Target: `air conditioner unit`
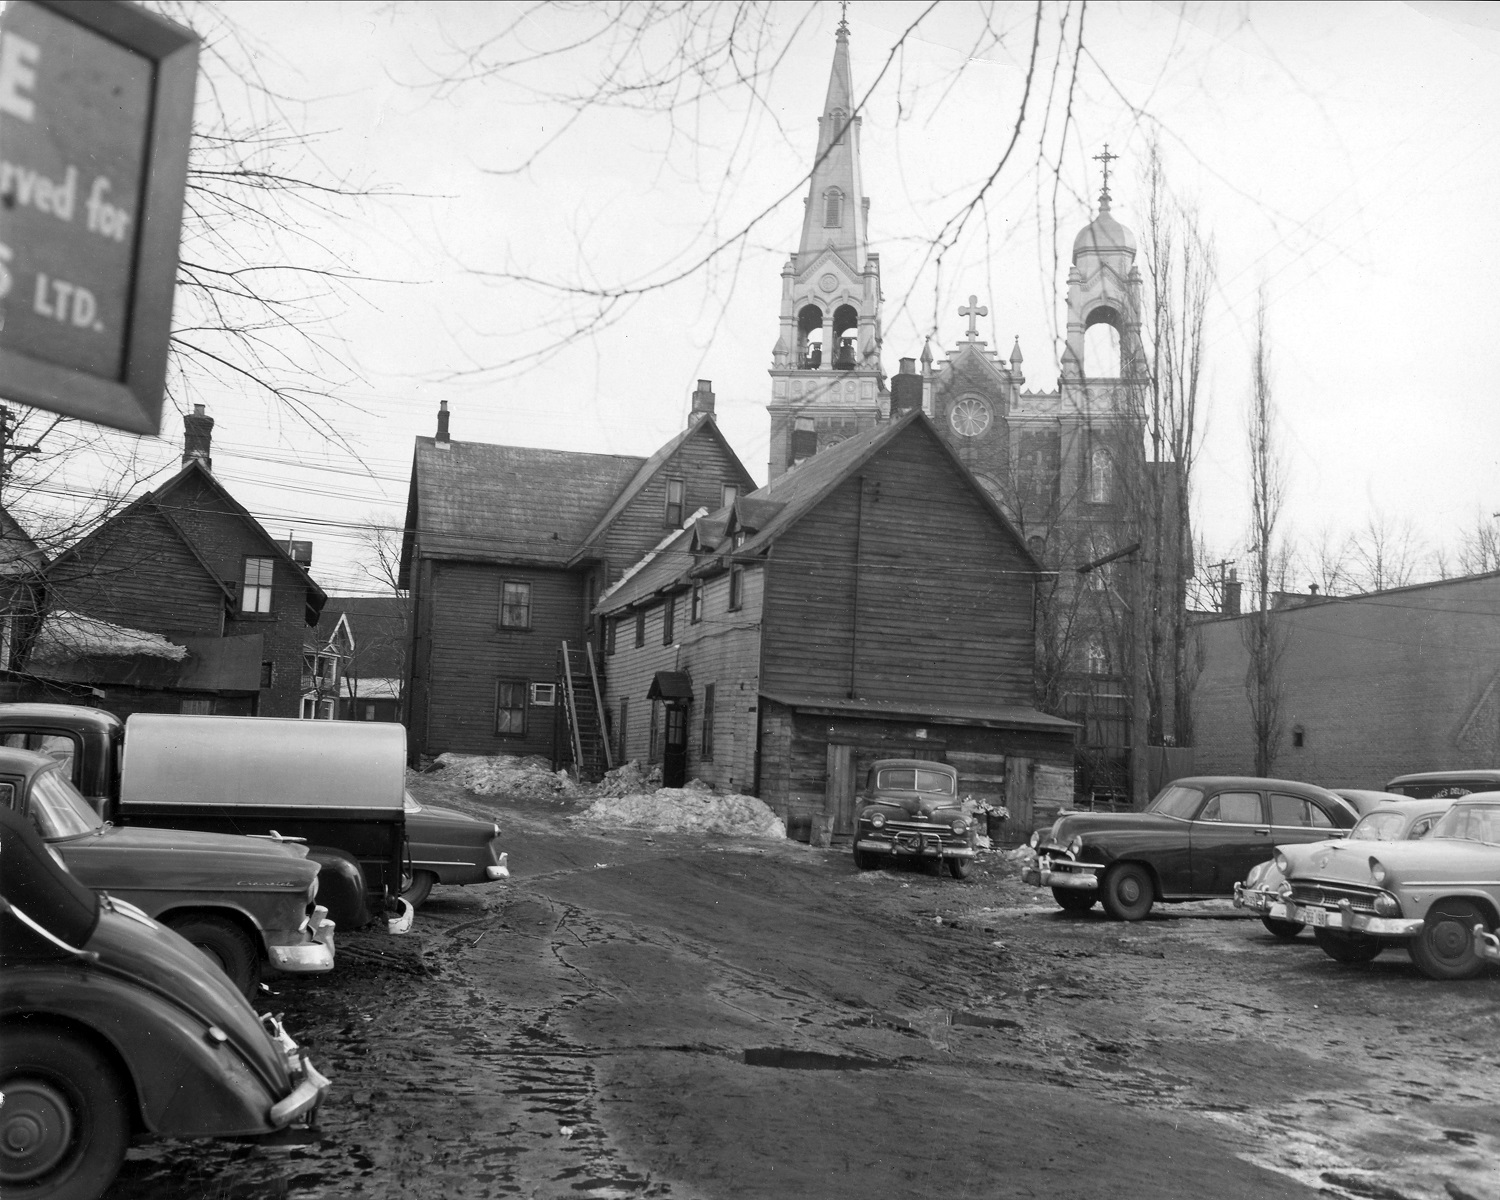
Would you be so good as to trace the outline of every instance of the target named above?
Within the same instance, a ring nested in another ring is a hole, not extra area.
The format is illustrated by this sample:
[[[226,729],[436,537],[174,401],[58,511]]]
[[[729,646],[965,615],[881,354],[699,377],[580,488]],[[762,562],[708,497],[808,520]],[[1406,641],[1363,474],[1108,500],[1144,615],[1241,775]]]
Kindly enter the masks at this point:
[[[530,688],[530,703],[534,706],[554,706],[556,702],[556,693],[557,685],[552,683],[531,683]]]

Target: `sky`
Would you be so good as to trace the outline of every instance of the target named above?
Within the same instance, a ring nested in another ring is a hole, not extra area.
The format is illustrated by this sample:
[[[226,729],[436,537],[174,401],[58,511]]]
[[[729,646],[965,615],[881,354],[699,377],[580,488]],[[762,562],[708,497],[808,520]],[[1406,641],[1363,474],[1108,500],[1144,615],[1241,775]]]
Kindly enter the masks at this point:
[[[1049,8],[1018,145],[965,230],[938,260],[931,241],[1000,161],[1025,93],[1034,7],[854,2],[848,10],[855,92],[865,94],[860,154],[885,295],[883,363],[962,340],[967,296],[988,307],[980,335],[1005,351],[1019,337],[1029,389],[1055,388],[1069,248],[1096,204],[1100,149],[1119,154],[1111,181],[1114,216],[1141,234],[1141,170],[1155,138],[1172,186],[1213,241],[1218,269],[1207,322],[1204,431],[1196,478],[1195,527],[1215,559],[1243,552],[1250,503],[1244,428],[1256,297],[1264,289],[1287,486],[1285,533],[1304,540],[1358,528],[1376,514],[1411,523],[1429,545],[1447,544],[1500,508],[1500,350],[1483,290],[1500,262],[1500,21],[1484,4],[1088,4],[1076,79],[1056,54],[1058,20],[1075,36],[1080,7]],[[314,575],[330,593],[376,590],[359,566],[358,526],[402,523],[414,436],[431,434],[443,399],[457,439],[647,456],[683,426],[696,379],[712,379],[721,427],[753,475],[766,479],[770,353],[778,332],[780,269],[795,246],[840,9],[834,4],[775,4],[767,43],[782,53],[770,77],[667,106],[569,108],[558,96],[590,91],[603,61],[595,45],[517,63],[527,53],[576,41],[598,13],[543,9],[515,27],[517,6],[348,2],[224,4],[276,102],[271,113],[308,137],[296,165],[376,193],[298,214],[296,236],[355,279],[310,302],[336,363],[316,408],[341,437],[334,443],[248,389],[199,378],[180,397],[215,416],[215,474],[276,534],[314,541]],[[160,438],[135,447],[153,483],[177,468],[181,417],[169,412]],[[644,290],[614,304],[593,330],[566,336],[593,303],[558,288],[622,285]],[[632,63],[667,64],[678,43],[647,36]],[[265,101],[243,103],[246,122],[266,119]],[[234,113],[243,98],[230,87],[214,87]]]

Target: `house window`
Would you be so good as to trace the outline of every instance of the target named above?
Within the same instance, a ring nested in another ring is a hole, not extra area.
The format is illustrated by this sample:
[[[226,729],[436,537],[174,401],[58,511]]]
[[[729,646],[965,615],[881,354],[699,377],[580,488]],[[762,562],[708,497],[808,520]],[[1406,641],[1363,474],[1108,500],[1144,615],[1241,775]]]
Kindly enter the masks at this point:
[[[645,608],[637,608],[635,615],[635,634],[634,643],[637,648],[645,646]]]
[[[726,507],[734,504],[737,499],[739,490],[738,486],[734,484],[724,484],[721,489],[721,505]]]
[[[502,594],[500,612],[500,627],[506,629],[530,630],[531,626],[531,583],[506,581],[502,583]]]
[[[669,646],[673,644],[675,631],[675,596],[667,596],[663,606],[663,646]]]
[[[728,607],[730,611],[737,611],[742,607],[743,569],[739,564],[733,564],[729,573],[729,594]]]
[[[839,228],[842,224],[842,212],[843,194],[838,188],[831,188],[824,193],[825,211],[825,228]]]
[[[301,704],[301,711],[300,715],[302,720],[311,720],[315,718],[315,697],[309,696],[303,696]]]
[[[274,559],[247,557],[244,561],[244,573],[240,601],[240,612],[247,614],[269,614],[272,610],[272,589],[274,570]]]
[[[363,707],[363,720],[373,722],[376,718],[376,705],[373,703],[366,703]]]
[[[263,661],[260,666],[260,678],[259,687],[263,689],[273,688],[275,681],[275,661]]]
[[[683,522],[684,506],[684,481],[680,479],[667,479],[666,484],[666,501],[664,522],[666,526],[673,528],[681,527]]]
[[[702,620],[703,586],[702,581],[696,581],[692,584],[690,596],[690,624],[696,624]]]
[[[628,760],[628,720],[629,702],[628,698],[622,698],[620,702],[617,730],[618,741],[617,746],[618,752],[617,756],[622,764]]]
[[[1104,504],[1112,501],[1114,489],[1114,470],[1113,461],[1109,451],[1103,448],[1095,448],[1091,454],[1090,463],[1089,498],[1091,503]]]
[[[502,680],[497,683],[495,731],[498,736],[524,737],[526,733],[527,701],[528,684],[524,681],[510,681]]]
[[[616,650],[616,645],[617,629],[619,622],[619,618],[606,618],[606,654],[613,655]]]
[[[705,760],[712,760],[714,756],[714,722],[715,700],[715,685],[709,684],[704,687],[703,712],[703,720],[701,742],[701,757]]]
[[[555,706],[557,687],[556,683],[531,683],[530,688],[530,704],[534,706],[545,707]]]
[[[213,707],[213,699],[199,699],[195,700],[184,700],[180,702],[180,713],[187,715],[212,715]]]

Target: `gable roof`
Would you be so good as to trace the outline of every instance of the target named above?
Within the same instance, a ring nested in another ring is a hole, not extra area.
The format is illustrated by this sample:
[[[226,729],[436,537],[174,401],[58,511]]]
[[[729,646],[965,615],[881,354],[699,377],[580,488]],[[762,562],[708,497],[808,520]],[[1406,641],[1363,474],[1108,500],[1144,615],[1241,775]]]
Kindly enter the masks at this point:
[[[809,512],[881,450],[912,428],[927,436],[991,516],[1011,537],[1019,553],[1037,572],[1043,569],[1010,519],[940,437],[920,410],[913,410],[883,425],[867,430],[809,458],[765,486],[678,533],[602,598],[594,611],[611,612],[636,604],[662,591],[684,585],[695,564],[692,550],[694,534],[717,533],[719,543],[738,525],[749,535],[733,555],[740,559],[758,557],[779,536]]]
[[[0,506],[0,578],[9,578],[28,575],[45,567],[47,563],[46,556],[4,506]]]
[[[710,413],[695,421],[660,448],[643,464],[588,535],[573,558],[575,562],[581,560],[596,543],[602,539],[611,524],[687,442],[701,433],[714,439],[729,457],[734,468],[738,471],[742,490],[753,490],[754,481],[724,437]]]

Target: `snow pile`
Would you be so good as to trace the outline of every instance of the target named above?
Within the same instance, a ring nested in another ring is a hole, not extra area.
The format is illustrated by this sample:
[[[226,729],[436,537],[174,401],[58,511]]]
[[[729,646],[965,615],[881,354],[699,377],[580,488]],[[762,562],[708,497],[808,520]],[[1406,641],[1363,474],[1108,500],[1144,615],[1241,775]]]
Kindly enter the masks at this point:
[[[505,795],[550,798],[564,798],[576,795],[576,786],[565,771],[553,772],[546,760],[538,756],[473,756],[450,753],[438,755],[436,765],[442,769],[444,781],[463,787],[477,795]]]
[[[47,614],[33,644],[30,657],[37,662],[64,662],[77,658],[96,656],[115,657],[144,656],[180,662],[188,657],[188,648],[173,643],[160,634],[119,625],[66,610],[56,609]]]
[[[663,788],[653,792],[638,791],[616,796],[606,794],[573,820],[603,827],[644,829],[659,832],[706,833],[782,839],[786,836],[785,825],[762,800],[748,795],[717,793],[700,781],[694,780],[682,788]]]
[[[643,770],[639,760],[632,760],[607,772],[601,781],[593,790],[594,794],[601,797],[621,797],[635,793],[644,793],[660,782],[660,767],[653,768],[649,773]]]

